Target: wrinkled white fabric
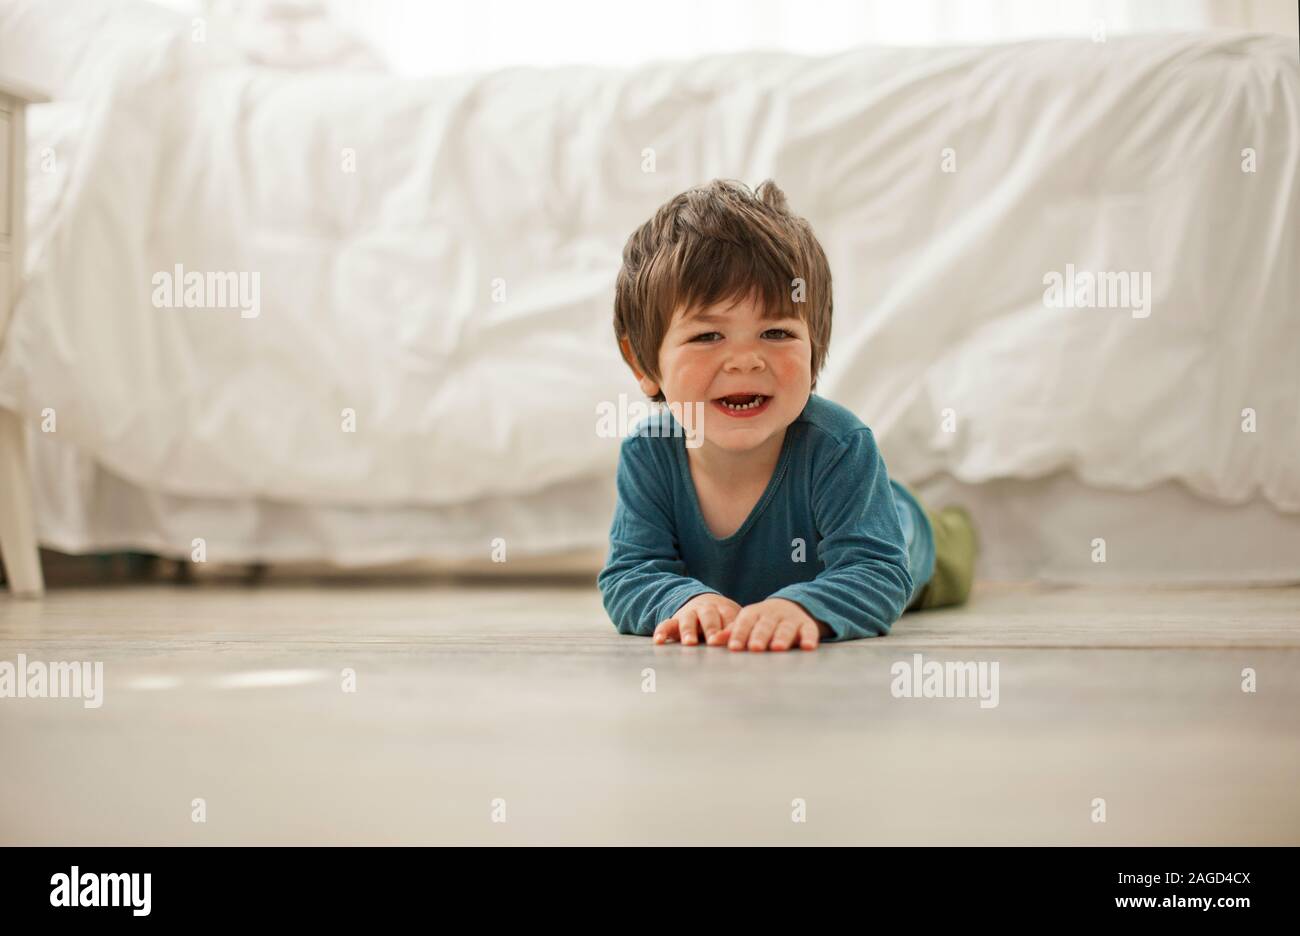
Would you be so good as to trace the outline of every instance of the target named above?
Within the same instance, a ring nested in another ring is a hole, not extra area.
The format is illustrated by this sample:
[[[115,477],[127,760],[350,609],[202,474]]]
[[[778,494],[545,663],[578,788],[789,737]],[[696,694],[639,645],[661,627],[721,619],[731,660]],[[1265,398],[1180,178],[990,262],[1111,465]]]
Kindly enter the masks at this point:
[[[596,405],[639,393],[613,347],[612,285],[625,237],[670,195],[708,178],[776,179],[825,244],[835,276],[835,339],[818,390],[852,409],[876,431],[894,476],[914,483],[943,471],[965,482],[1040,477],[1064,468],[1089,485],[1135,491],[1172,479],[1223,503],[1261,495],[1280,510],[1300,512],[1300,336],[1296,174],[1300,169],[1300,72],[1289,40],[1256,36],[1123,38],[936,50],[868,49],[822,59],[764,52],[618,69],[520,69],[433,81],[257,69],[181,36],[104,74],[102,93],[86,98],[74,162],[52,221],[33,239],[30,276],[0,358],[0,401],[35,422],[46,409],[57,411],[59,436],[115,475],[160,494],[346,506],[442,505],[535,492],[577,478],[612,475],[619,441],[596,434]],[[155,308],[151,278],[180,264],[188,271],[240,271],[260,276],[260,312]],[[1122,309],[1045,307],[1044,276],[1075,269],[1150,274],[1149,316]],[[1245,408],[1254,410],[1257,432],[1241,431]],[[1242,172],[1244,148],[1255,151],[1255,172]]]
[[[124,481],[56,439],[33,428],[29,436],[39,470],[34,479],[35,512],[42,545],[72,554],[131,548],[176,557],[191,556],[194,538],[202,538],[209,563],[322,561],[342,568],[414,561],[475,565],[485,572],[587,572],[592,583],[605,560],[616,493],[613,474],[565,482],[532,495],[494,498],[448,506],[372,506],[303,505],[251,498],[209,499],[159,493]],[[1001,480],[966,486],[946,475],[935,476],[916,490],[923,502],[934,507],[959,503],[971,513],[981,542],[976,574],[982,580],[1034,580],[1064,584],[1300,584],[1300,515],[1278,511],[1259,498],[1241,506],[1209,503],[1174,481],[1137,493],[1087,487],[1068,471],[1033,480]],[[1107,541],[1107,563],[1095,563],[1097,537]],[[509,565],[499,565],[503,543]]]

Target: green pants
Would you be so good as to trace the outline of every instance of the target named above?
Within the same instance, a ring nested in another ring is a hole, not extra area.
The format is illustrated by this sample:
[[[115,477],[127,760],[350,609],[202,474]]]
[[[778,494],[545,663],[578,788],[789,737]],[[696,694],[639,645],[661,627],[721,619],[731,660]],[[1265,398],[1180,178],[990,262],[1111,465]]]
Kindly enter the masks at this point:
[[[963,508],[952,506],[946,507],[936,513],[922,505],[933,531],[935,548],[935,566],[931,579],[915,597],[906,610],[911,611],[960,605],[966,603],[973,581],[975,559],[978,553],[978,544],[972,520]]]

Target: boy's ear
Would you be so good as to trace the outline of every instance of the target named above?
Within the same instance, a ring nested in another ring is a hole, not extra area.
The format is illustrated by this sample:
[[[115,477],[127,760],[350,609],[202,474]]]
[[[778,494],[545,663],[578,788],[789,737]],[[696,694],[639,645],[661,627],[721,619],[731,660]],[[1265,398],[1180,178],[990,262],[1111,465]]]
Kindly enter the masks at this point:
[[[659,391],[659,385],[652,379],[641,372],[637,366],[630,345],[630,339],[623,337],[619,342],[623,358],[629,366],[646,396],[653,398]]]

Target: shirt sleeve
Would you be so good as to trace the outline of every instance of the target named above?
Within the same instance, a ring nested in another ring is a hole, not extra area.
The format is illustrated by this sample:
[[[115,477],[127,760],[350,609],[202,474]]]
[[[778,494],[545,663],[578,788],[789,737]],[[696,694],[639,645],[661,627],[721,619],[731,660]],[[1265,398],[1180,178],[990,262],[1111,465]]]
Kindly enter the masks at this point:
[[[606,611],[619,633],[651,637],[658,623],[668,618],[695,595],[717,591],[686,575],[686,566],[679,553],[671,509],[671,479],[633,435],[622,444],[616,478],[618,498],[611,529],[609,555],[597,581]]]
[[[769,597],[787,599],[798,603],[813,617],[828,626],[833,633],[827,640],[843,640],[886,635],[905,609],[913,588],[904,538],[886,468],[869,427],[855,431],[846,447],[822,470],[814,470],[812,497],[815,526],[821,536],[817,554],[824,567],[814,580],[785,586]]]

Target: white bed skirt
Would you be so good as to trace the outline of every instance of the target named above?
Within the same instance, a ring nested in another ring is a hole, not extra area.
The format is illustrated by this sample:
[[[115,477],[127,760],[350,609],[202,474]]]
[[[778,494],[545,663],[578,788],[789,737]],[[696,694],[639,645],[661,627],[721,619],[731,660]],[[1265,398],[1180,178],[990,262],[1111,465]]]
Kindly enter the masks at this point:
[[[33,432],[30,437],[40,545],[72,555],[129,548],[179,558],[191,555],[195,538],[202,538],[208,562],[325,562],[345,569],[420,561],[465,571],[589,572],[594,577],[604,558],[615,495],[613,475],[565,482],[534,496],[496,498],[452,507],[325,507],[269,501],[205,499],[153,492],[117,477],[54,438]],[[1236,506],[1211,503],[1173,482],[1139,493],[1095,490],[1065,472],[1044,478],[965,484],[943,475],[915,487],[927,506],[962,504],[973,514],[982,543],[977,575],[987,580],[1085,584],[1300,584],[1300,515],[1280,512],[1260,498]],[[504,540],[506,563],[493,562],[494,540]],[[1105,541],[1105,562],[1095,562],[1097,538]]]

